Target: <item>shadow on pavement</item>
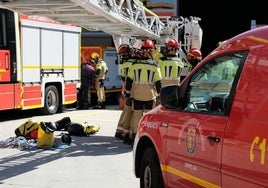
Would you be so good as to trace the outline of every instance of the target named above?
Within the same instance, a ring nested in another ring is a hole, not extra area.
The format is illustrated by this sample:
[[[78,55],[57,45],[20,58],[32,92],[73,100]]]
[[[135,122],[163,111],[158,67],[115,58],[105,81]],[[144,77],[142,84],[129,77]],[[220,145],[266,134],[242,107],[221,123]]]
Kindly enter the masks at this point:
[[[62,149],[33,149],[28,151],[26,150],[19,151],[15,154],[11,154],[8,156],[0,158],[0,181],[34,170],[38,168],[38,166],[46,164],[64,157],[65,158],[74,158],[84,156],[91,156],[112,155],[116,155],[133,151],[130,145],[125,144],[120,140],[119,140],[114,137],[104,136],[92,135],[88,137],[82,137],[72,136],[72,142],[71,146],[66,147]],[[11,148],[6,148],[3,150],[14,150]]]

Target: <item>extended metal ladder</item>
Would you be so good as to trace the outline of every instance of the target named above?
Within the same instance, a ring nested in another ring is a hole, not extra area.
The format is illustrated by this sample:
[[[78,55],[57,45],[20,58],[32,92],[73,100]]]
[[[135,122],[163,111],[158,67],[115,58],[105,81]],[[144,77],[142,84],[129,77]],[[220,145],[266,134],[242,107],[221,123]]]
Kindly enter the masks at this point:
[[[37,15],[46,17],[62,23],[74,23],[90,31],[103,31],[111,35],[115,38],[127,36],[147,37],[153,39],[160,40],[161,31],[164,26],[158,16],[149,10],[138,0],[0,0],[0,6],[21,13],[29,15]]]

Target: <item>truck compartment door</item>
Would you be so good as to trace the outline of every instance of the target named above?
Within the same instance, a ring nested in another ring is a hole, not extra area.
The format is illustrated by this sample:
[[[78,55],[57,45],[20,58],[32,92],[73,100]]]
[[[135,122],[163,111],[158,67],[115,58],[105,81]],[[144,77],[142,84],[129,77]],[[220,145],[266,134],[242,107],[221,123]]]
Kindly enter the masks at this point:
[[[18,82],[17,84],[0,84],[0,110],[4,110],[13,109],[21,108],[21,97],[22,93],[21,86]]]

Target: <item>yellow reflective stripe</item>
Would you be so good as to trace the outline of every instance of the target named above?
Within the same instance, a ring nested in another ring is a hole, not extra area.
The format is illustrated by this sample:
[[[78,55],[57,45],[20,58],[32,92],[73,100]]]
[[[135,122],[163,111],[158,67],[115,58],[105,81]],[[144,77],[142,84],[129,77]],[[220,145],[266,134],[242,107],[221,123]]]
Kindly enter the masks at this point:
[[[153,83],[153,80],[155,73],[154,71],[149,70],[147,71],[148,75],[148,81],[149,83]]]
[[[181,73],[181,71],[184,66],[183,62],[176,60],[169,59],[167,60],[162,60],[158,62],[159,64],[160,70],[161,68],[161,72],[163,76],[164,77],[173,77],[171,78],[179,77]]]
[[[133,64],[130,69],[128,75],[128,77],[135,81],[150,82],[156,82],[162,79],[161,73],[159,67],[153,64],[146,63],[142,63],[138,62],[134,64]]]
[[[135,77],[134,77],[136,82],[140,82],[141,76],[141,71],[143,70],[139,69],[135,69],[134,71]]]
[[[0,72],[7,72],[7,70],[5,69],[0,69]]]
[[[124,77],[127,77],[128,73],[129,70],[132,65],[132,62],[126,61],[128,62],[123,62],[125,63],[121,64],[120,69],[120,75]]]
[[[168,80],[179,80],[179,77],[175,78],[168,77],[164,77],[163,79]]]
[[[161,164],[161,170],[172,174],[178,176],[191,182],[204,187],[215,188],[221,188],[221,186],[213,184],[213,183],[206,181],[197,177],[191,175],[180,170],[174,168],[167,165],[165,165]]]
[[[135,84],[146,85],[154,85],[154,83],[152,82],[146,82],[138,81],[134,81]]]

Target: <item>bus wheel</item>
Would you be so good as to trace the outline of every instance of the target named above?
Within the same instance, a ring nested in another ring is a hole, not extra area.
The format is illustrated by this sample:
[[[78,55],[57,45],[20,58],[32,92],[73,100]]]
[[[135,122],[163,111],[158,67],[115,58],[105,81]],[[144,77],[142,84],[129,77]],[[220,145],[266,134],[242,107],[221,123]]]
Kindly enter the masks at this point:
[[[56,87],[52,85],[53,86],[48,86],[45,90],[44,106],[42,110],[43,114],[50,115],[55,114],[57,111],[59,107],[59,96],[58,91]]]

